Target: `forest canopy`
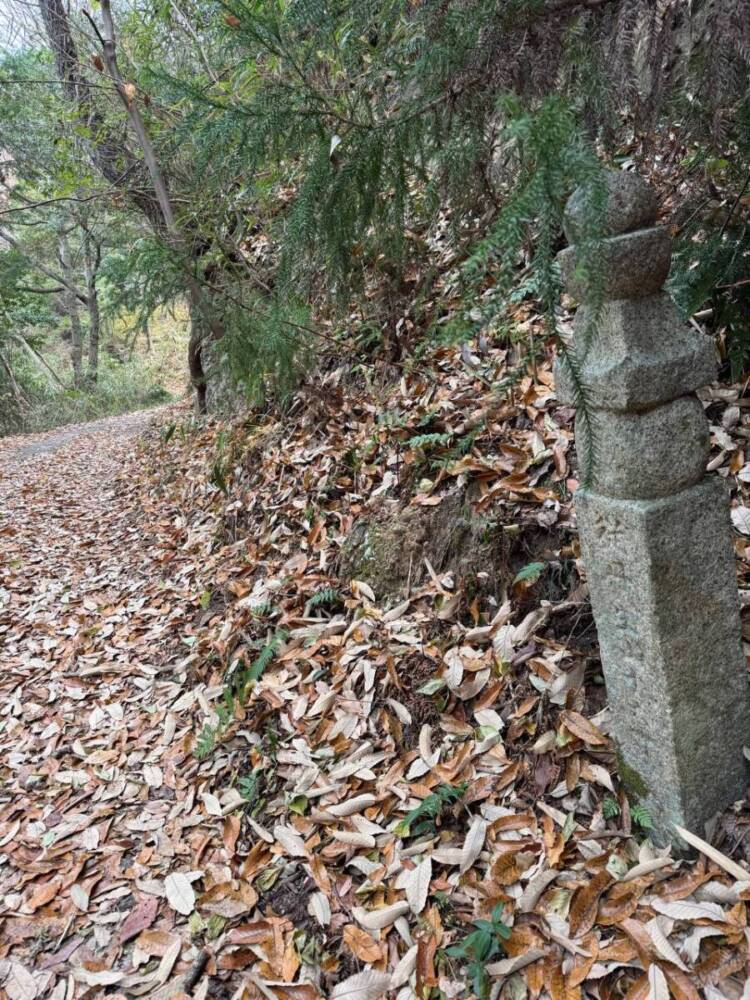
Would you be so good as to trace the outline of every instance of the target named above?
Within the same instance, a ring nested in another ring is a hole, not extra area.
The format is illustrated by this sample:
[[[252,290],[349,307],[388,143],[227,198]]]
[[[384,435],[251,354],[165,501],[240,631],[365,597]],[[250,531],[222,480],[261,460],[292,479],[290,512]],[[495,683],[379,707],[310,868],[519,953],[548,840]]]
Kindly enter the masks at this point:
[[[645,171],[664,195],[677,250],[671,288],[687,315],[706,309],[736,374],[748,351],[747,300],[750,5],[746,0],[430,0],[257,2],[186,0],[17,3],[11,0],[3,23],[0,230],[0,383],[5,431],[72,402],[73,414],[94,398],[104,407],[157,400],[164,389],[132,364],[147,344],[149,325],[176,311],[190,320],[184,356],[199,410],[246,395],[251,401],[285,398],[311,365],[340,352],[408,365],[429,337],[464,343],[484,334],[507,335],[507,301],[528,296],[538,301],[553,336],[561,287],[553,257],[562,244],[563,203],[577,184],[591,192],[590,254],[581,257],[594,276],[601,166]],[[133,400],[121,398],[129,378]]]

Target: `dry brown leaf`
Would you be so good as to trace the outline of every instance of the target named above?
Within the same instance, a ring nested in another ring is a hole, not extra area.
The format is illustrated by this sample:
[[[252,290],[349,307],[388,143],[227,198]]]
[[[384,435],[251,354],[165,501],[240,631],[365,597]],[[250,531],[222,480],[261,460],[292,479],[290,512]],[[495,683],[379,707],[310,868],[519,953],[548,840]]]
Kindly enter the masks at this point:
[[[378,963],[384,956],[384,951],[382,943],[375,940],[370,934],[353,924],[346,924],[343,930],[343,942],[361,961],[371,965]]]
[[[308,852],[302,839],[297,832],[290,827],[278,822],[274,827],[273,832],[274,837],[285,853],[292,857],[307,857]]]
[[[741,971],[745,968],[747,961],[747,955],[746,950],[738,951],[732,948],[717,947],[712,953],[699,963],[695,970],[700,980],[703,985],[715,985],[732,975]]]
[[[430,858],[426,857],[407,874],[404,885],[407,901],[413,913],[417,916],[424,908],[428,897],[430,884],[432,877],[432,863]]]
[[[459,869],[462,874],[471,868],[481,852],[483,848],[488,824],[482,817],[477,816],[473,819],[466,836],[462,849],[460,867]]]
[[[38,887],[28,900],[27,907],[30,912],[34,912],[49,903],[56,897],[62,886],[62,881],[59,879],[54,879]]]
[[[35,978],[24,966],[17,962],[12,961],[7,963],[7,969],[1,981],[9,1000],[35,1000],[39,991],[38,985]],[[0,971],[4,963],[0,962]]]
[[[586,743],[593,746],[601,746],[609,744],[607,738],[587,719],[579,713],[571,710],[566,710],[561,713],[561,718],[565,726],[572,734]]]
[[[391,925],[397,918],[408,912],[410,908],[408,902],[403,901],[382,908],[368,911],[360,907],[354,907],[351,912],[363,928],[369,930],[380,930]]]
[[[330,1000],[379,1000],[390,988],[391,978],[390,974],[369,970],[350,976],[350,977],[334,986],[330,994]]]
[[[596,919],[600,895],[611,885],[613,878],[606,870],[597,874],[586,884],[576,891],[570,909],[570,930],[573,937],[577,938],[587,933],[593,926]]]
[[[414,944],[403,956],[396,965],[391,976],[390,989],[397,989],[405,984],[409,979],[416,967],[417,960],[418,946]]]
[[[663,970],[668,982],[671,994],[675,1000],[701,1000],[700,993],[691,979],[687,974],[679,969],[667,964],[663,966]]]
[[[136,940],[136,947],[150,956],[163,957],[171,946],[174,944],[175,936],[169,932],[157,930],[144,930]]]
[[[649,968],[647,972],[647,976],[649,988],[648,1000],[670,1000],[670,995],[668,983],[663,971],[657,963],[653,963]]]
[[[570,986],[567,981],[560,964],[557,959],[552,958],[548,960],[547,966],[548,984],[551,1000],[580,1000],[581,996],[581,991],[579,986]]]

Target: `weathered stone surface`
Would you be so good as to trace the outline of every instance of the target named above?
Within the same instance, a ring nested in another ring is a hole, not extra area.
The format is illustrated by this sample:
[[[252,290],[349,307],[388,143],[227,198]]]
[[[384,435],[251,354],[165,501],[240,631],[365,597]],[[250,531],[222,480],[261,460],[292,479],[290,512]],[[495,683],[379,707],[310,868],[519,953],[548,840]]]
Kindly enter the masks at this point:
[[[654,295],[661,289],[669,273],[671,262],[671,238],[663,228],[653,228],[640,230],[602,241],[599,253],[597,281],[601,281],[601,293],[604,300],[621,299],[636,299]],[[557,256],[561,269],[564,283],[570,294],[580,301],[586,300],[589,291],[588,280],[577,272],[577,252],[574,246],[561,251]]]
[[[713,349],[679,322],[667,296],[657,294],[669,271],[670,240],[658,227],[602,240],[605,304],[597,313],[582,306],[576,319],[573,349],[586,391],[597,447],[591,484],[576,494],[575,503],[615,734],[622,757],[620,774],[631,795],[646,801],[662,840],[674,839],[674,822],[700,833],[713,814],[744,795],[748,778],[742,747],[750,738],[750,697],[742,647],[726,496],[721,481],[704,477],[709,445],[707,422],[694,390],[714,377]],[[614,216],[617,199],[611,199],[613,233],[632,226],[641,194],[636,183]],[[587,287],[575,270],[576,250],[573,246],[559,257],[566,285],[575,296],[585,298]]]
[[[682,322],[670,297],[663,293],[649,298],[611,301],[604,304],[597,318],[595,334],[587,337],[592,322],[590,309],[584,305],[579,308],[575,322],[574,342],[584,383],[588,388],[592,406],[618,411],[634,411],[641,410],[692,392],[714,380],[716,372],[715,351],[712,339]],[[562,367],[556,368],[556,391],[561,402],[573,405],[573,393]]]
[[[741,647],[733,556],[729,540],[726,489],[720,480],[707,477],[695,487],[663,500],[617,500],[579,490],[576,499],[583,555],[588,575],[616,741],[626,764],[622,774],[640,787],[629,791],[645,801],[660,830],[669,832],[674,822],[700,833],[707,819],[743,795],[748,777],[742,748],[750,739],[747,680]]]
[[[649,411],[632,413],[601,410],[594,416],[595,452],[590,488],[609,497],[649,499],[666,496],[696,484],[705,474],[710,448],[709,428],[701,403],[695,396],[684,396]],[[584,448],[585,434],[576,434],[581,464],[586,467],[588,457]]]
[[[609,170],[604,172],[604,182],[606,189],[606,203],[603,220],[603,235],[616,235],[651,226],[657,218],[659,205],[655,192],[640,175],[628,172]],[[574,244],[581,239],[590,220],[586,217],[590,213],[583,190],[578,190],[569,198],[564,217],[564,230],[569,243]]]

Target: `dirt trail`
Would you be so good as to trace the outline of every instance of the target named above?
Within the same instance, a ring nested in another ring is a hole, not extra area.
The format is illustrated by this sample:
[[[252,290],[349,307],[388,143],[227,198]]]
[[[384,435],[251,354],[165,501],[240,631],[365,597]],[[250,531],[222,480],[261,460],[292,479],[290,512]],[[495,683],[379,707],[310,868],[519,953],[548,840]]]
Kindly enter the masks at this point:
[[[141,433],[154,417],[155,411],[150,409],[67,426],[40,433],[13,436],[0,439],[0,460],[4,463],[19,463],[38,456],[55,452],[78,439],[82,447],[86,447],[85,441],[93,436],[99,437],[103,436],[111,440],[122,438],[128,438]]]
[[[185,676],[175,676],[175,665],[188,652],[180,640],[180,626],[190,611],[176,561],[167,565],[147,528],[147,515],[132,502],[128,482],[117,478],[153,410],[66,428],[46,434],[8,439],[0,443],[0,828],[0,984],[9,996],[64,996],[67,971],[75,969],[75,997],[128,976],[97,978],[97,969],[109,970],[122,948],[122,926],[130,915],[141,928],[153,922],[159,897],[147,895],[155,883],[145,863],[174,812],[180,812],[175,763],[184,759],[184,750],[175,744],[175,718],[167,722],[168,708],[185,693]],[[164,878],[173,863],[169,850],[158,866]],[[177,738],[192,730],[190,720],[182,718]]]

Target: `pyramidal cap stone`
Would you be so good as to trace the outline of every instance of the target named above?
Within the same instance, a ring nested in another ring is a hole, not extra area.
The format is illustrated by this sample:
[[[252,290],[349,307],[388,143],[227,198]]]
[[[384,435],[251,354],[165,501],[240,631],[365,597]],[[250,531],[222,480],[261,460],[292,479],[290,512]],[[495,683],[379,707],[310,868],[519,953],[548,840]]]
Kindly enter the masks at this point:
[[[642,410],[690,393],[712,382],[716,376],[715,348],[712,339],[682,321],[670,297],[665,292],[651,297],[631,300],[617,300],[604,303],[596,317],[590,307],[584,305],[579,308],[575,319],[573,352],[577,358],[582,380],[589,390],[592,405],[618,411],[635,411]],[[573,405],[574,397],[564,366],[558,366],[556,371],[558,399],[565,404]]]
[[[634,175],[616,174],[606,178],[609,237],[602,240],[599,259],[605,303],[599,310],[585,304],[591,287],[580,272],[575,245],[559,255],[564,280],[572,294],[584,302],[575,321],[572,350],[588,399],[596,449],[592,464],[591,480],[574,500],[612,717],[612,730],[621,759],[620,776],[630,798],[645,803],[656,824],[656,838],[663,842],[675,838],[674,823],[702,834],[709,818],[745,795],[748,774],[742,748],[750,742],[750,699],[742,645],[726,491],[721,479],[704,475],[709,447],[708,424],[695,390],[714,379],[714,357],[711,342],[681,324],[668,297],[660,291],[670,268],[670,240],[660,228],[635,228],[656,218],[655,201],[644,181]],[[574,195],[568,210],[568,231],[575,234],[582,197]],[[560,389],[573,402],[571,385]],[[586,435],[577,434],[579,451]]]

